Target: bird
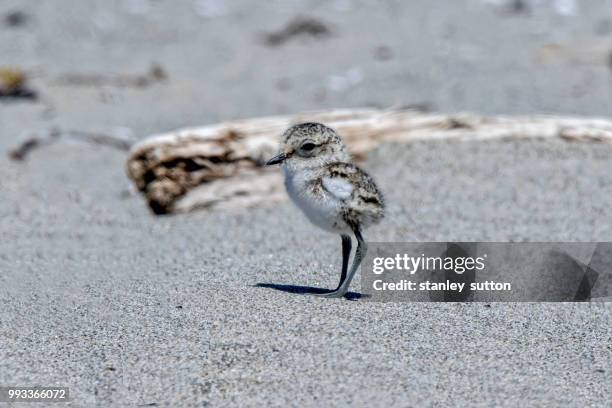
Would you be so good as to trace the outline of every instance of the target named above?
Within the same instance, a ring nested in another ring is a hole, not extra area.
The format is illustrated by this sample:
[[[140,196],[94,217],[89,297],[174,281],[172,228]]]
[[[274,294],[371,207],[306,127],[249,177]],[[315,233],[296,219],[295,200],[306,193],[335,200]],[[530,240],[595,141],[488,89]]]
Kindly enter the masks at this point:
[[[342,250],[342,265],[339,284],[335,290],[312,294],[319,296],[334,298],[346,297],[350,284],[367,252],[367,245],[361,233],[364,229],[379,222],[384,217],[385,207],[383,195],[370,175],[353,163],[350,153],[339,134],[332,128],[320,123],[308,122],[292,125],[281,136],[279,153],[267,161],[266,165],[280,164],[284,177],[284,183],[289,196],[294,203],[306,216],[311,223],[326,231],[339,234],[341,238]],[[352,235],[356,239],[357,245],[350,270],[348,266],[352,248]]]

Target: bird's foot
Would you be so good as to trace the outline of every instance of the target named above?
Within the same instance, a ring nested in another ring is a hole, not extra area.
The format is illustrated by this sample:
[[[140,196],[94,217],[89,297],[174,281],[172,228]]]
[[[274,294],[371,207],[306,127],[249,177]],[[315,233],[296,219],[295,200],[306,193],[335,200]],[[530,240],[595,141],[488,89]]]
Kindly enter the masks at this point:
[[[337,289],[329,292],[317,293],[313,293],[311,294],[318,297],[333,298],[340,298],[346,296],[347,290]]]

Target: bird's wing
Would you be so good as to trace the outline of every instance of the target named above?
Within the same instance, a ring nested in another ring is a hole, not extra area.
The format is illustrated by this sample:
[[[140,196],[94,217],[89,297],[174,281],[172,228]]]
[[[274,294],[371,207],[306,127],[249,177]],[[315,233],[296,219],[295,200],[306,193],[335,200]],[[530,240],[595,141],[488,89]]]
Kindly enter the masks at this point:
[[[323,177],[322,182],[323,188],[331,194],[338,199],[343,200],[348,199],[351,195],[354,188],[352,184],[348,181],[342,178],[338,177]]]

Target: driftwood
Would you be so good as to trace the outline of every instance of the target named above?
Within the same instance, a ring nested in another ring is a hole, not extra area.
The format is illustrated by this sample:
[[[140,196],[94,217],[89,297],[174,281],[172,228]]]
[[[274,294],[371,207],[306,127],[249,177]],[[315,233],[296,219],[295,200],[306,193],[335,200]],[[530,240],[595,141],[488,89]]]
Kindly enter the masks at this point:
[[[361,160],[382,142],[405,142],[427,139],[450,139],[473,140],[508,138],[555,138],[612,143],[612,120],[548,116],[486,117],[470,114],[430,114],[408,110],[356,109],[248,119],[195,128],[184,129],[153,136],[132,147],[127,163],[127,174],[144,195],[151,209],[157,214],[189,211],[198,208],[210,208],[220,206],[224,208],[241,207],[285,199],[281,178],[278,168],[268,169],[262,164],[276,153],[280,134],[292,124],[307,121],[321,122],[336,129],[342,136],[356,159]]]

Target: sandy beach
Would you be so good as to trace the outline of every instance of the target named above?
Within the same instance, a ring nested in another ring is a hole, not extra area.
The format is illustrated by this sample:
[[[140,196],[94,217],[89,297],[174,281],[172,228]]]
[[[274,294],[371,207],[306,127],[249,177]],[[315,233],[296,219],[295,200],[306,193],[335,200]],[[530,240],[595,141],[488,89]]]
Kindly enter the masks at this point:
[[[342,107],[412,106],[439,112],[469,111],[485,114],[549,114],[606,117],[611,103],[612,2],[604,1],[578,2],[566,9],[553,2],[524,1],[526,8],[513,9],[503,2],[464,0],[433,6],[427,1],[374,3],[301,1],[260,3],[241,1],[40,1],[33,4],[10,0],[0,3],[0,17],[20,10],[24,21],[0,20],[0,65],[23,69],[37,98],[0,98],[0,386],[69,386],[73,406],[532,406],[603,407],[609,405],[612,364],[611,303],[392,303],[323,299],[276,290],[265,285],[334,286],[340,263],[340,238],[315,229],[289,201],[245,210],[197,212],[172,216],[154,216],[125,176],[126,151],[110,146],[66,140],[35,148],[22,160],[11,160],[8,153],[26,139],[54,128],[111,134],[133,143],[157,132],[233,119]],[[531,139],[463,142],[446,140],[382,145],[363,163],[385,194],[389,212],[383,222],[363,233],[367,241],[612,241],[612,144]],[[310,16],[327,28],[281,40],[268,39],[297,15]],[[359,277],[351,289],[359,293]]]

